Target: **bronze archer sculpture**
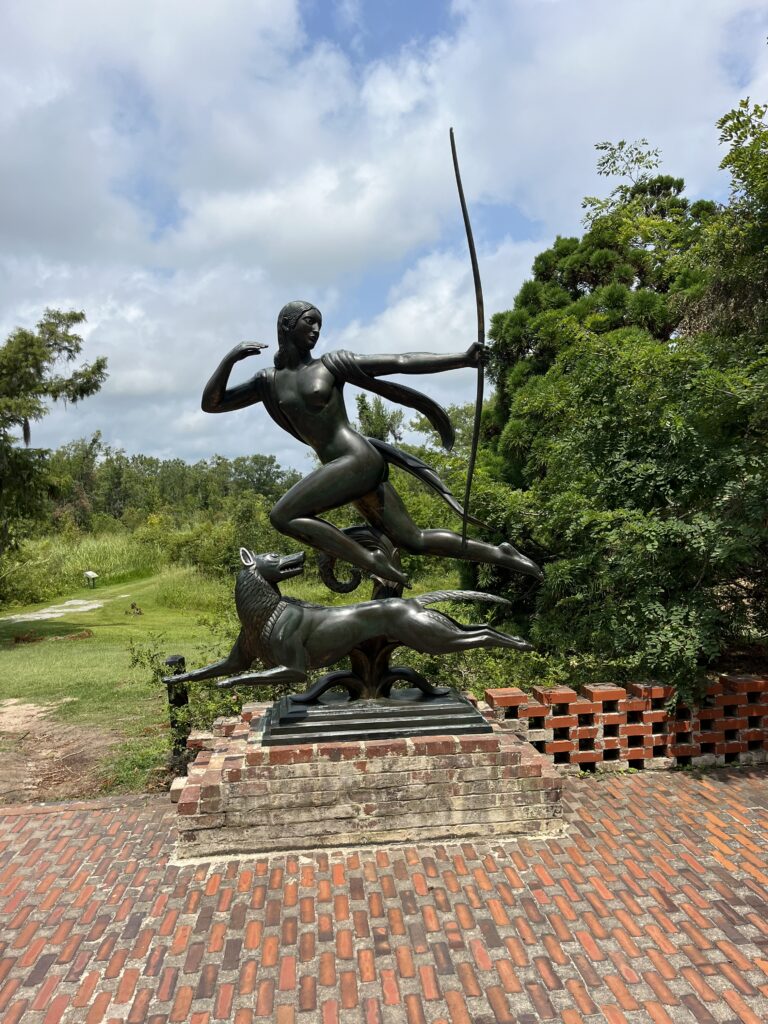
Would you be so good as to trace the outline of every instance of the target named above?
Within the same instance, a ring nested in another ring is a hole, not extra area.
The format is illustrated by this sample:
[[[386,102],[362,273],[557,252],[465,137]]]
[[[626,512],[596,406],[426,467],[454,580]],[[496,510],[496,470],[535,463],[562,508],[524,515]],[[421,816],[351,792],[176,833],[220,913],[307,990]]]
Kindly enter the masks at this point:
[[[430,467],[385,442],[361,436],[349,422],[343,398],[343,385],[349,382],[420,410],[437,429],[446,448],[453,445],[453,429],[445,412],[434,401],[403,385],[377,380],[383,375],[397,373],[429,373],[481,364],[484,348],[476,342],[463,354],[354,355],[343,351],[328,353],[318,360],[311,356],[322,326],[321,313],[310,303],[296,300],[283,307],[278,318],[278,349],[273,370],[262,370],[245,383],[230,388],[227,383],[234,364],[265,349],[266,345],[245,342],[228,352],[205,387],[201,407],[212,414],[236,410],[261,402],[278,425],[314,449],[322,465],[292,487],[276,504],[269,515],[273,526],[281,532],[392,584],[408,585],[406,577],[381,548],[366,548],[352,536],[320,518],[323,513],[353,503],[370,526],[388,538],[395,547],[411,553],[460,558],[494,565],[540,577],[539,567],[508,543],[497,545],[461,537],[448,530],[429,530],[417,528],[388,478],[388,465],[395,464],[419,477],[460,512],[461,508]]]

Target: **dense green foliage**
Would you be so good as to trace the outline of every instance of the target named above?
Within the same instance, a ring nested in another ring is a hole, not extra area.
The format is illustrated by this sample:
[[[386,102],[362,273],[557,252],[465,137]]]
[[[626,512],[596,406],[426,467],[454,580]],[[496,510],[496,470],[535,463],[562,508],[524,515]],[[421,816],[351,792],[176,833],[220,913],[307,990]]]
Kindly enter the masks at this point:
[[[672,682],[690,694],[702,669],[729,646],[762,639],[766,635],[768,467],[768,350],[765,285],[768,276],[768,135],[763,108],[743,105],[720,122],[722,137],[732,147],[722,164],[733,173],[734,191],[727,206],[687,200],[681,179],[654,174],[656,155],[643,146],[602,145],[602,173],[628,172],[631,180],[616,187],[607,199],[586,199],[586,230],[582,238],[560,238],[534,261],[532,278],[522,286],[511,309],[492,318],[492,371],[498,389],[486,419],[485,469],[504,481],[504,502],[479,494],[477,510],[546,567],[546,581],[538,591],[521,582],[501,580],[537,646],[561,678],[650,677]]]
[[[209,519],[230,514],[239,501],[257,496],[269,507],[298,477],[298,473],[282,470],[274,456],[256,455],[227,459],[218,455],[191,465],[179,459],[163,460],[141,454],[129,456],[104,444],[99,433],[89,439],[76,441],[57,450],[50,459],[50,475],[53,486],[47,505],[40,510],[43,522],[51,523],[59,529],[73,529],[87,532],[124,527],[131,529],[145,522],[149,515],[162,513],[178,524],[202,515]]]
[[[84,571],[91,570],[98,574],[98,587],[146,577],[156,572],[159,566],[167,562],[158,546],[143,542],[133,534],[124,530],[120,533],[80,534],[57,534],[24,540],[17,551],[7,562],[3,593],[9,603],[24,605],[53,600],[63,595],[70,595],[84,586]]]
[[[0,601],[22,603],[51,599],[79,584],[85,568],[98,572],[103,582],[145,574],[169,564],[195,565],[213,574],[226,575],[239,564],[238,547],[285,550],[286,540],[273,531],[267,516],[273,502],[299,475],[282,469],[272,456],[257,455],[229,460],[219,456],[190,465],[179,459],[163,460],[108,448],[98,435],[73,442],[52,453],[38,452],[42,468],[35,506],[29,508],[24,530],[29,535],[7,559],[0,583]]]

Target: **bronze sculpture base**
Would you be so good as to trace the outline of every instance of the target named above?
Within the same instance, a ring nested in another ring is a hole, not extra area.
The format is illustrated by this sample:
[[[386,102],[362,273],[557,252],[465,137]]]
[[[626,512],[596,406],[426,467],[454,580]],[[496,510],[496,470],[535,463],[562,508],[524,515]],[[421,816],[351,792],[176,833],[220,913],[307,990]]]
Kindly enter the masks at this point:
[[[265,717],[261,741],[264,746],[346,742],[419,736],[483,734],[492,732],[491,726],[464,695],[448,689],[433,695],[425,695],[419,688],[394,689],[388,699],[348,700],[345,695],[328,692],[311,704],[301,704],[293,697],[284,697],[270,708]]]
[[[324,694],[335,688],[344,688],[349,701],[389,698],[398,682],[408,682],[416,692],[415,700],[443,696],[449,693],[449,687],[434,687],[422,674],[409,667],[389,666],[389,652],[397,645],[388,645],[384,658],[372,659],[364,658],[364,651],[354,651],[351,656],[352,668],[333,671],[321,677],[304,693],[290,695],[289,699],[297,704],[316,704]]]

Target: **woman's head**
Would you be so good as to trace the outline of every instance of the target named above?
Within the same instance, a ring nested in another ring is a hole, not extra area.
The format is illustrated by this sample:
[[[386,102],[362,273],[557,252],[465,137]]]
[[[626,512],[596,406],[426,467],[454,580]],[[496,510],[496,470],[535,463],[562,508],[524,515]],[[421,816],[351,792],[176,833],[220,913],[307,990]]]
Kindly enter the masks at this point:
[[[298,325],[305,320],[313,320],[312,326],[307,328],[310,333],[318,334],[322,319],[320,312],[312,303],[301,300],[295,300],[286,304],[279,313],[277,322],[278,350],[274,360],[276,368],[280,368],[285,365],[285,347],[291,338]]]

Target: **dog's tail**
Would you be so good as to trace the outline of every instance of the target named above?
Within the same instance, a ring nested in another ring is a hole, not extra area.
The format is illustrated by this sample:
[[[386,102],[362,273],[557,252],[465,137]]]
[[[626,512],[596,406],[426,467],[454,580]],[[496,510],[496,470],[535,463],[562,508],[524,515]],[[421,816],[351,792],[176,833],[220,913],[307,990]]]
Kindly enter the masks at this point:
[[[511,602],[503,598],[484,592],[461,590],[447,590],[443,591],[431,591],[408,599],[419,603],[423,606],[450,601],[458,602],[465,601],[482,601],[499,604],[510,605]]]

